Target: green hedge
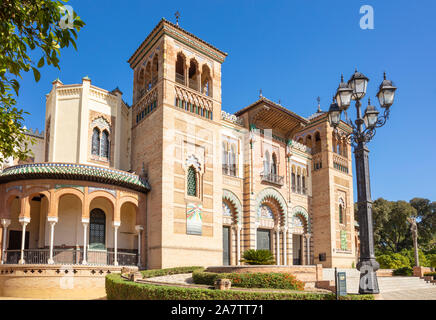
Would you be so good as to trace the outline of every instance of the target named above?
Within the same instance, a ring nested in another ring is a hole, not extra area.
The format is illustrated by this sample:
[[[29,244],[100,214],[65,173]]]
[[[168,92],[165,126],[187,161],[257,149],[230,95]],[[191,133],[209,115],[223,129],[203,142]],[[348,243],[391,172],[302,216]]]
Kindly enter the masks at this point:
[[[423,276],[431,276],[436,277],[436,272],[428,272],[423,274],[425,275]]]
[[[191,273],[197,270],[204,270],[204,267],[198,266],[189,266],[185,267],[179,267],[163,269],[156,269],[139,271],[143,274],[143,278],[148,278],[161,276],[179,274],[187,273]]]
[[[256,288],[270,288],[279,289],[300,290],[304,290],[304,283],[296,278],[294,275],[283,273],[221,273],[205,272],[201,270],[193,271],[193,279],[194,283],[199,284],[214,285],[214,282],[218,279],[230,279],[233,287]]]
[[[335,300],[335,294],[302,293],[268,292],[256,292],[228,290],[219,290],[192,288],[187,288],[171,286],[163,286],[148,284],[142,284],[124,280],[119,274],[108,274],[105,279],[106,285],[107,300]],[[373,295],[349,295],[339,298],[342,300],[374,300]]]
[[[404,268],[400,268],[393,271],[393,275],[396,276],[412,276],[413,274],[413,269],[409,267],[402,267]]]

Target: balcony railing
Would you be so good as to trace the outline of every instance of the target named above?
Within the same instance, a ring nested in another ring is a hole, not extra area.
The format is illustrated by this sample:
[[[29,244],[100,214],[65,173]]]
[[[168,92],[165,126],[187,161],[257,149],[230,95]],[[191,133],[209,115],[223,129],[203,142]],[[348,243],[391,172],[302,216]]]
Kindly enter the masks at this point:
[[[185,78],[183,74],[176,73],[176,79],[175,79],[177,83],[184,85],[185,85]]]
[[[283,179],[284,181],[284,177],[273,173],[268,173],[262,172],[261,174],[262,182],[266,182],[282,186],[284,184]]]
[[[222,165],[222,172],[224,175],[235,176],[236,176],[236,165],[224,165],[226,164]]]
[[[53,258],[54,264],[77,265],[82,263],[84,257],[83,254],[83,248],[77,249],[53,249]],[[87,250],[87,265],[114,265],[115,259],[115,254],[112,248],[108,250]],[[50,256],[50,249],[24,249],[24,256],[25,264],[47,264]],[[117,254],[118,265],[123,266],[135,266],[138,262],[138,254],[135,252],[126,252],[129,251],[137,251],[135,250],[127,250],[125,251],[118,251]],[[21,258],[21,250],[6,250],[4,260],[5,264],[18,264]]]

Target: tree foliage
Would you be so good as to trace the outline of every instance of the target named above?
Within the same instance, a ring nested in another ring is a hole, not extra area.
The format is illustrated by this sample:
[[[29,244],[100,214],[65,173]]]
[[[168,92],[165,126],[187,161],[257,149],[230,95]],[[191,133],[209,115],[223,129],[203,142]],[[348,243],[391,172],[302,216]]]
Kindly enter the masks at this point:
[[[406,201],[399,201],[393,202],[380,198],[374,201],[373,208],[374,236],[374,242],[376,246],[376,250],[382,253],[390,252],[397,253],[406,248],[410,248],[412,245],[412,240],[409,223],[407,222],[407,218],[411,217],[415,218],[417,215],[416,209]]]
[[[422,198],[413,198],[410,202],[412,206],[416,209],[417,213],[418,240],[419,245],[424,249],[431,253],[436,254],[436,202],[431,202],[430,200]]]
[[[0,0],[0,161],[11,156],[24,160],[29,154],[29,143],[23,127],[24,120],[23,115],[28,113],[16,107],[16,96],[18,96],[20,87],[18,79],[22,78],[22,73],[32,70],[36,83],[40,78],[40,69],[46,64],[60,69],[59,65],[60,49],[71,45],[77,50],[75,41],[78,32],[85,24],[75,12],[71,12],[73,16],[65,15],[65,1],[37,0]],[[31,51],[36,58],[30,56]]]

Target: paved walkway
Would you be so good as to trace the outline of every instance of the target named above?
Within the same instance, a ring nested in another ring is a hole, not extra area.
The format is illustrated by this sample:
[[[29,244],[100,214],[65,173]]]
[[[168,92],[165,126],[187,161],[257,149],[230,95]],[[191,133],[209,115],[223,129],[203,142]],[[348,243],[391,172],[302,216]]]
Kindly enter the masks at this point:
[[[380,294],[380,300],[436,300],[436,286],[433,288],[427,288],[412,290],[407,290],[395,291],[387,292]]]

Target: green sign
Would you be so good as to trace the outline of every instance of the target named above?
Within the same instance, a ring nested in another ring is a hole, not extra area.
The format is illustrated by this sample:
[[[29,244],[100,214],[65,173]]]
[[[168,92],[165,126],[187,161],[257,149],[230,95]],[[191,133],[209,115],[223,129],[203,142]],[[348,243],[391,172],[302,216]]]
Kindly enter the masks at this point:
[[[341,230],[340,235],[341,246],[341,250],[347,250],[347,234],[345,230]]]
[[[346,273],[344,272],[338,272],[337,275],[337,292],[338,296],[342,296],[347,295],[346,280]]]

